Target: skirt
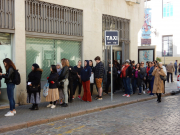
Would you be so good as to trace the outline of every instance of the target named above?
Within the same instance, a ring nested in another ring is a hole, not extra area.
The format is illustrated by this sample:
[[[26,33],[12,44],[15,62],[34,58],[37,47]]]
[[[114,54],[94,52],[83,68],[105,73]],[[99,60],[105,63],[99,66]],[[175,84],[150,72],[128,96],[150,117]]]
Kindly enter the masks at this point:
[[[48,92],[48,94],[46,98],[46,101],[51,102],[51,101],[55,101],[59,100],[59,93],[58,88],[51,89],[51,87]]]
[[[28,93],[27,96],[27,103],[38,104],[42,101],[41,100],[40,92],[35,92],[37,93]]]

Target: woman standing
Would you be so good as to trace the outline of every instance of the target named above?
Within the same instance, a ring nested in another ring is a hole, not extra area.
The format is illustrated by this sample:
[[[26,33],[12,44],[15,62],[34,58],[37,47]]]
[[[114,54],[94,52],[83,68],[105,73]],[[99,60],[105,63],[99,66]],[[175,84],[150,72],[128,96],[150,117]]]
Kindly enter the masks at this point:
[[[145,75],[145,72],[143,70],[144,66],[142,64],[140,65],[139,63],[138,74],[138,80],[139,94],[137,95],[141,95],[142,93],[142,86]]]
[[[4,74],[0,73],[0,76],[2,76],[2,78],[5,78],[5,82],[7,86],[7,93],[9,101],[10,107],[10,111],[6,114],[4,115],[7,116],[14,116],[14,114],[16,114],[15,106],[14,93],[15,84],[13,82],[14,74],[14,70],[16,70],[16,68],[12,61],[8,58],[7,58],[3,60],[4,65],[6,70],[6,74]]]
[[[63,60],[62,61],[62,67],[63,67],[60,75],[58,79],[59,82],[60,80],[60,82],[63,87],[64,99],[64,104],[63,102],[62,107],[67,107],[68,105],[68,88],[69,80],[68,79],[69,75],[69,71],[68,64],[66,59],[65,59]]]
[[[50,72],[51,70],[51,73],[49,77],[47,78],[49,83],[49,87],[48,96],[46,97],[46,101],[48,101],[51,103],[46,107],[51,107],[52,109],[56,107],[56,101],[59,100],[58,84],[58,75],[57,70],[55,65],[51,65]]]
[[[63,102],[64,96],[63,90],[63,86],[59,83],[61,82],[58,82],[58,86],[59,96],[60,104],[64,103]],[[62,71],[62,64],[61,63],[57,63],[57,65],[56,66],[58,75],[60,76],[60,75]],[[61,60],[61,62],[62,62],[62,61]]]
[[[148,93],[150,93],[150,88],[149,88],[147,88],[148,85],[147,84],[149,84],[149,87],[150,87],[150,83],[148,79],[150,68],[150,62],[147,63],[146,71],[146,87],[148,91],[149,89]]]
[[[0,87],[1,89],[1,84],[2,76],[0,76]],[[2,73],[2,69],[0,65],[0,73]],[[0,93],[1,95],[1,91],[0,89]]]
[[[40,104],[41,98],[40,94],[41,90],[41,77],[43,70],[39,68],[39,65],[35,63],[35,64],[32,65],[32,71],[29,73],[28,78],[27,85],[28,83],[27,88],[27,103],[32,103],[32,107],[28,109],[34,110],[38,110],[39,109],[38,106],[39,102]],[[35,89],[32,88],[35,87]]]
[[[93,61],[91,60],[89,60],[89,65],[91,69],[91,74],[94,74],[95,70],[95,68],[93,66]],[[94,83],[90,83],[91,97],[93,93],[93,87]]]
[[[164,93],[164,83],[160,76],[161,76],[165,77],[166,75],[163,70],[163,68],[158,64],[160,63],[157,63],[155,68],[152,74],[154,76],[155,76],[153,89],[153,93],[156,93],[157,97],[157,100],[159,104],[161,101],[161,94]]]
[[[83,69],[84,68],[80,65],[82,64],[80,60],[79,59],[78,64],[77,66],[74,66],[74,70],[76,71],[77,75],[75,79],[74,80],[73,93],[74,97],[73,95],[73,100],[74,98],[77,86],[79,87],[78,96],[79,99],[81,99],[80,93],[81,94],[82,83],[80,77],[81,77],[81,73]]]
[[[89,65],[89,61],[87,60],[85,60],[84,63],[84,69],[82,71],[81,76],[84,92],[84,94],[82,100],[84,101],[91,102],[92,101],[91,97],[90,88],[90,83],[91,69]]]
[[[132,83],[133,89],[133,94],[137,93],[136,92],[137,85],[138,81],[138,70],[140,70],[140,68],[139,64],[136,64],[135,69],[134,68],[132,72],[133,74],[133,79]]]
[[[154,71],[154,62],[151,62],[150,67],[150,71],[147,73],[149,73],[149,77],[148,78],[150,79],[148,79],[150,83],[150,95],[153,96],[155,94],[152,93],[153,89],[154,81],[154,76],[152,76],[152,72]]]

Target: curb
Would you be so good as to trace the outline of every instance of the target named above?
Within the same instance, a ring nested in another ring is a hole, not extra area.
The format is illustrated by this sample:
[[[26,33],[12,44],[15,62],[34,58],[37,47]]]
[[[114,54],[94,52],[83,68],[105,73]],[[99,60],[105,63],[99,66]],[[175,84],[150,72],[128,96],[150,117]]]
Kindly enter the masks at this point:
[[[24,128],[28,128],[33,126],[38,125],[44,124],[56,121],[65,119],[74,117],[82,115],[91,113],[101,111],[108,109],[119,107],[132,104],[136,103],[150,100],[155,99],[157,98],[155,97],[147,97],[149,98],[139,99],[133,101],[117,104],[105,106],[97,108],[88,109],[88,110],[79,111],[63,115],[59,115],[51,117],[46,119],[42,119],[34,121],[31,121],[23,123],[17,124],[15,126],[15,124],[8,126],[1,126],[0,129],[0,133],[4,133],[10,131],[16,130]],[[162,95],[162,97],[170,96],[171,94],[172,93],[169,93]]]

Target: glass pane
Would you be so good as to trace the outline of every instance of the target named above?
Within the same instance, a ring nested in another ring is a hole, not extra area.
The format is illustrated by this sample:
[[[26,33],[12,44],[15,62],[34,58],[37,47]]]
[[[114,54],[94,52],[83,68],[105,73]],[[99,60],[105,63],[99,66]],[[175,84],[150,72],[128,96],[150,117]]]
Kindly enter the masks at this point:
[[[3,59],[8,58],[12,59],[11,58],[11,35],[9,34],[4,33],[0,33],[0,65],[3,71],[4,74],[6,72],[3,64]],[[4,83],[4,79],[1,80],[2,86],[1,88],[6,88],[6,84]]]

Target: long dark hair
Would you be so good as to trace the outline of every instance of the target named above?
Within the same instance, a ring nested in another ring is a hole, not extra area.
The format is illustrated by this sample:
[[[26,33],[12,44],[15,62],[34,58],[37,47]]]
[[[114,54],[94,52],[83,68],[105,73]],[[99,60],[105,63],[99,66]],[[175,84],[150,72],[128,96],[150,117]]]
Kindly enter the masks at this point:
[[[5,58],[3,61],[3,63],[6,63],[5,69],[6,67],[6,73],[8,71],[10,67],[11,67],[16,70],[16,68],[14,64],[9,58]]]
[[[2,73],[2,69],[0,65],[0,73]]]
[[[92,68],[93,66],[93,61],[92,60],[88,60],[92,62]]]
[[[51,65],[52,71],[52,73],[57,73],[56,65]]]
[[[137,67],[138,64],[139,66],[138,70],[140,70],[140,63],[137,63],[135,66],[135,70]]]

